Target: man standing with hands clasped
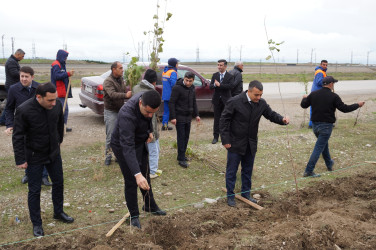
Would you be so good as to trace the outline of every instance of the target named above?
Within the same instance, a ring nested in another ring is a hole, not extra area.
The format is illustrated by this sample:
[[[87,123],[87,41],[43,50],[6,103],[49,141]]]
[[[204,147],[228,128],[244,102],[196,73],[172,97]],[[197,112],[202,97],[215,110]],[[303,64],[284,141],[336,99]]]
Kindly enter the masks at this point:
[[[311,118],[313,131],[317,139],[315,146],[308,162],[303,177],[320,177],[320,175],[313,172],[316,164],[321,154],[323,157],[328,170],[331,171],[333,170],[334,161],[331,157],[329,151],[329,146],[328,142],[332,133],[333,125],[336,121],[335,114],[336,109],[337,109],[345,113],[353,111],[363,106],[365,102],[363,101],[349,105],[344,104],[339,96],[333,92],[334,88],[334,83],[339,82],[331,76],[327,76],[322,81],[323,87],[316,91],[310,93],[310,95],[304,95],[300,106],[305,109],[311,106],[312,110],[312,114]]]
[[[231,98],[231,91],[234,87],[234,78],[231,74],[226,71],[227,67],[227,62],[224,58],[218,61],[217,67],[219,72],[214,73],[211,80],[210,85],[210,89],[214,89],[214,93],[212,98],[212,102],[214,109],[213,137],[212,144],[216,144],[218,141],[220,132],[219,125],[220,118],[225,106],[227,101]]]
[[[226,176],[227,201],[229,206],[234,207],[235,203],[234,189],[235,187],[237,170],[240,162],[242,167],[241,174],[242,187],[241,188],[241,196],[257,204],[257,201],[250,196],[252,171],[257,148],[258,137],[257,137],[260,118],[263,116],[272,122],[282,125],[286,125],[290,122],[288,117],[283,117],[271,109],[264,99],[261,98],[263,91],[263,85],[258,81],[252,81],[249,85],[248,90],[230,99],[227,103],[220,120],[220,128],[222,141],[222,145],[228,150],[227,161]]]
[[[195,77],[194,73],[187,71],[189,72],[185,73],[184,79],[179,78],[175,86],[173,87],[169,104],[170,110],[171,123],[176,126],[177,135],[177,139],[178,155],[177,157],[178,163],[181,167],[186,168],[188,167],[187,158],[185,155],[189,139],[191,125],[192,115],[195,117],[197,122],[200,122],[200,119],[197,106],[195,92],[195,88],[193,84]]]

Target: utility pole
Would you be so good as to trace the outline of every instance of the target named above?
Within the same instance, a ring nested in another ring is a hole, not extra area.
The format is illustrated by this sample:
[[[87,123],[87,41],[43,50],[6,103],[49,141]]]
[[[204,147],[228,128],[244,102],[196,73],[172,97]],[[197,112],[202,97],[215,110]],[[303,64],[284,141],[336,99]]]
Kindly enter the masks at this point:
[[[351,51],[351,59],[350,64],[352,67],[353,61],[353,51]]]
[[[142,55],[142,63],[144,60],[143,48],[144,46],[144,41],[142,41],[142,51],[141,49]]]
[[[299,61],[299,49],[297,49],[297,65]]]
[[[126,53],[123,53],[123,64],[125,64],[125,59]]]
[[[4,40],[5,34],[3,34],[2,37],[2,51],[3,57],[5,60],[4,47]]]
[[[197,47],[196,52],[196,63],[199,63],[200,62],[199,55],[199,47]]]
[[[230,44],[228,48],[229,54],[229,58],[228,62],[231,62],[231,47]]]
[[[373,51],[368,51],[367,54],[367,67],[369,64],[369,54]]]
[[[32,47],[32,59],[35,60],[36,58],[36,56],[35,43],[33,40]]]
[[[11,37],[12,49],[12,54],[14,54],[14,46],[15,38],[13,37]]]
[[[63,50],[67,51],[67,43],[66,45],[65,41],[63,41]]]
[[[240,48],[240,57],[239,61],[242,61],[242,49],[243,45],[241,45]]]
[[[313,51],[316,49],[312,48],[311,51],[311,62],[310,60],[312,66],[313,63]]]

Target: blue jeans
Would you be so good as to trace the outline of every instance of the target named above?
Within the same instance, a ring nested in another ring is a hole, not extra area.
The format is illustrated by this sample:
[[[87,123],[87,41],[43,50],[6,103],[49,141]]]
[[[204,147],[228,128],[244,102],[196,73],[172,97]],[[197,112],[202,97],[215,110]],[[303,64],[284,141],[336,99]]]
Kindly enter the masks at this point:
[[[165,100],[163,101],[164,103],[164,112],[162,118],[162,125],[168,125],[169,117],[169,100]]]
[[[154,142],[148,143],[149,159],[150,174],[155,174],[158,169],[159,154],[160,150],[159,145],[159,140],[157,140]]]
[[[64,114],[64,124],[66,125],[67,123],[69,110],[68,105],[68,100],[67,100],[65,109]],[[64,105],[65,99],[65,98],[61,97],[57,99],[61,102],[63,108]]]
[[[331,157],[329,151],[329,146],[328,142],[332,133],[333,125],[332,123],[318,122],[312,122],[312,125],[313,131],[317,139],[314,149],[311,155],[306,167],[305,172],[309,173],[313,172],[313,171],[318,160],[321,154],[322,154],[323,157],[325,161],[326,167],[331,166],[332,162]]]
[[[312,115],[312,107],[310,107],[310,114],[309,118],[310,116],[309,123],[309,127],[312,127],[312,123],[311,119]]]
[[[227,196],[234,196],[234,191],[236,180],[236,176],[238,169],[239,163],[241,163],[241,179],[242,183],[241,190],[241,196],[249,198],[250,196],[250,192],[252,183],[251,179],[252,175],[255,156],[251,154],[250,146],[248,145],[245,155],[242,155],[228,151],[227,157],[226,178],[226,182]]]

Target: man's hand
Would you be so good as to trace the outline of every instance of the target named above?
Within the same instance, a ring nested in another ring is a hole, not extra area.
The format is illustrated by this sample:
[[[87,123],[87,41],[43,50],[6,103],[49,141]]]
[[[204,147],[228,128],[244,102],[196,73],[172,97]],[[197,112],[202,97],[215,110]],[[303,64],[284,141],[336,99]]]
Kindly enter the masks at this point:
[[[8,135],[12,135],[13,129],[13,127],[8,127],[10,128],[7,128],[4,132]]]
[[[217,87],[221,86],[220,85],[220,84],[216,79],[215,82],[214,82]]]
[[[362,102],[358,102],[359,107],[362,107],[365,103],[365,101],[360,101]]]
[[[137,184],[141,189],[145,190],[149,190],[150,188],[148,183],[144,176],[140,173],[141,174],[138,174],[135,176]]]
[[[75,70],[70,70],[72,71],[69,71],[70,76],[73,76],[75,72]]]
[[[283,123],[287,125],[288,123],[289,125],[289,121],[290,121],[288,116],[287,116],[285,117],[284,117],[282,121],[283,121]]]
[[[153,138],[153,133],[149,133],[149,136],[146,142],[149,143],[153,140],[154,136]]]
[[[199,116],[197,116],[196,119],[197,122],[200,122],[201,120]]]
[[[28,166],[27,162],[24,163],[20,165],[17,165],[17,168],[24,169],[26,169]]]
[[[126,98],[131,98],[132,96],[132,91],[128,91],[126,94]]]
[[[231,144],[224,144],[223,146],[227,149],[231,148]]]
[[[171,122],[172,124],[176,126],[177,120],[176,119],[172,119]]]
[[[306,94],[302,96],[304,97],[302,98],[307,98],[309,96]]]

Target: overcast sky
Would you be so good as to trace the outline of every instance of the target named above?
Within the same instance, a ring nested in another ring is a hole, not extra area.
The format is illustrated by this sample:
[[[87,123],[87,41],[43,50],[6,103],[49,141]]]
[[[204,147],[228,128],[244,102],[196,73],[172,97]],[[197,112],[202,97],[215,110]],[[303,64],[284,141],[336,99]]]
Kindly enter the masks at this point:
[[[280,47],[281,51],[275,54],[276,61],[293,63],[308,62],[318,62],[322,59],[327,59],[330,63],[339,62],[343,63],[351,61],[351,54],[353,63],[366,63],[369,54],[369,64],[376,64],[376,0],[325,0],[306,1],[302,0],[270,0],[266,1],[244,0],[225,1],[221,0],[160,0],[160,16],[164,16],[165,6],[173,15],[169,22],[165,22],[164,52],[160,55],[163,61],[171,57],[175,57],[182,61],[196,61],[196,52],[198,47],[200,61],[212,61],[222,58],[229,59],[229,48],[231,48],[231,61],[240,60],[240,50],[243,61],[264,61],[269,54],[263,19],[266,17],[266,26],[269,37],[277,42],[285,41]],[[0,36],[4,34],[4,46],[5,58],[12,53],[11,37],[15,37],[15,48],[22,48],[26,53],[26,58],[31,58],[33,54],[32,46],[34,42],[36,57],[55,58],[57,50],[62,48],[66,44],[70,59],[82,59],[108,61],[123,60],[123,54],[128,51],[132,56],[137,55],[138,44],[144,42],[144,59],[147,60],[149,38],[142,33],[153,28],[153,16],[156,11],[156,0],[113,0],[109,1],[85,0],[48,1],[36,0],[20,0],[16,1],[0,1]]]

